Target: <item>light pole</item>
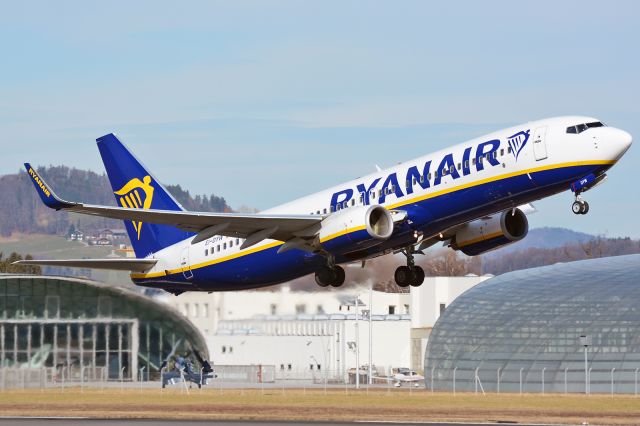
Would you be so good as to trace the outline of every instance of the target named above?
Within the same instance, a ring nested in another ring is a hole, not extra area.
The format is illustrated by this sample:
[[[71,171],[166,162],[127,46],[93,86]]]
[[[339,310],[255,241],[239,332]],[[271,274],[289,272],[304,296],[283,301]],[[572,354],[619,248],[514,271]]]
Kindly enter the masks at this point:
[[[373,285],[373,281],[371,281],[369,291],[369,312],[368,316],[369,328],[369,346],[368,369],[368,384],[371,385],[372,383],[372,313],[373,315],[372,308],[372,301]]]
[[[588,362],[588,347],[591,343],[591,337],[586,335],[582,335],[578,338],[580,339],[580,343],[584,348],[584,357],[585,379],[585,394],[589,394]]]
[[[358,306],[359,308],[358,299],[358,295],[356,295],[355,306],[355,328],[356,336],[355,334],[356,350],[356,389],[359,389],[360,380],[359,359],[359,334],[358,311]]]

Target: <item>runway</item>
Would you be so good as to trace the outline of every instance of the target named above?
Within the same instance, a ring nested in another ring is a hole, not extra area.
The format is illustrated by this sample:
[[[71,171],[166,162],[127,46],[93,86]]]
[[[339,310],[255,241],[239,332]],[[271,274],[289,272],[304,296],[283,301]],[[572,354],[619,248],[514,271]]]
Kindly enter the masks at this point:
[[[135,426],[172,425],[183,425],[196,426],[200,425],[223,426],[277,426],[281,425],[294,426],[353,426],[357,425],[388,426],[413,426],[417,425],[438,426],[503,426],[507,424],[516,424],[520,426],[542,426],[538,424],[527,424],[511,422],[489,423],[460,423],[420,422],[324,422],[302,421],[229,421],[195,420],[159,420],[145,419],[141,420],[131,419],[93,419],[73,417],[56,418],[50,417],[0,417],[0,426],[16,425],[21,426],[39,426],[43,425],[52,426],[70,425],[75,426]]]

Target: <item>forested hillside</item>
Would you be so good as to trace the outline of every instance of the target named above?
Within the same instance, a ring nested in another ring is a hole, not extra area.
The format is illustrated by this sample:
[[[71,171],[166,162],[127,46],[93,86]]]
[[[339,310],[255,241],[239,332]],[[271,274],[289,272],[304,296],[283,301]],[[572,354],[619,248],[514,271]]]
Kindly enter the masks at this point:
[[[15,174],[0,176],[0,235],[6,237],[16,232],[23,233],[66,234],[71,224],[80,230],[89,231],[107,228],[123,228],[122,222],[113,220],[64,212],[56,212],[45,207],[40,201],[26,173],[22,172]],[[64,166],[50,166],[48,167],[39,167],[38,171],[61,197],[74,201],[80,201],[93,204],[115,205],[115,199],[106,175]],[[191,210],[216,212],[231,211],[224,198],[213,195],[192,195],[178,185],[168,185],[167,188],[172,194],[186,209]]]

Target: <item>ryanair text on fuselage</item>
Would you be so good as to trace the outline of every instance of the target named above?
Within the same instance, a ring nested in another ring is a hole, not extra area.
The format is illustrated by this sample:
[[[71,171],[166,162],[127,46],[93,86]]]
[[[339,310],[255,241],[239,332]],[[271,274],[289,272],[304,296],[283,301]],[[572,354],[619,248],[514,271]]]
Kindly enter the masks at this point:
[[[472,174],[472,166],[477,171],[482,171],[487,166],[499,166],[498,151],[500,147],[500,139],[493,139],[476,145],[475,156],[471,158],[473,147],[467,147],[464,151],[458,169],[456,165],[456,160],[453,153],[446,154],[440,161],[438,165],[433,171],[433,182],[432,178],[432,160],[427,160],[420,171],[416,165],[410,166],[406,172],[405,181],[406,195],[403,191],[398,179],[397,172],[390,173],[384,180],[381,186],[377,187],[382,178],[375,178],[369,185],[365,182],[357,184],[355,189],[349,188],[336,192],[332,195],[330,206],[333,210],[337,210],[351,201],[355,193],[359,194],[361,203],[368,205],[376,190],[379,192],[378,203],[383,205],[387,196],[392,194],[399,198],[412,194],[414,190],[414,185],[418,185],[423,189],[440,185],[444,176],[450,176],[453,180]],[[530,130],[518,132],[508,138],[508,151],[513,154],[516,160],[520,152],[528,140]]]

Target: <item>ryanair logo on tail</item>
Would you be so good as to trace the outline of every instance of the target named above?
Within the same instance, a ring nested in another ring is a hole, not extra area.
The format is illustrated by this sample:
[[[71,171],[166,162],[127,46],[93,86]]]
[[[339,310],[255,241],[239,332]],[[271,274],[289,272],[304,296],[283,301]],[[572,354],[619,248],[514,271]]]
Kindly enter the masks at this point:
[[[517,162],[520,153],[526,144],[529,138],[530,130],[521,131],[507,138],[507,142]]]
[[[149,209],[152,203],[154,188],[151,184],[151,177],[148,175],[141,180],[137,178],[132,179],[119,190],[114,192],[115,195],[119,196],[119,200],[122,207],[126,208]],[[140,239],[140,236],[142,221],[132,221],[132,225],[137,232],[138,240]]]

